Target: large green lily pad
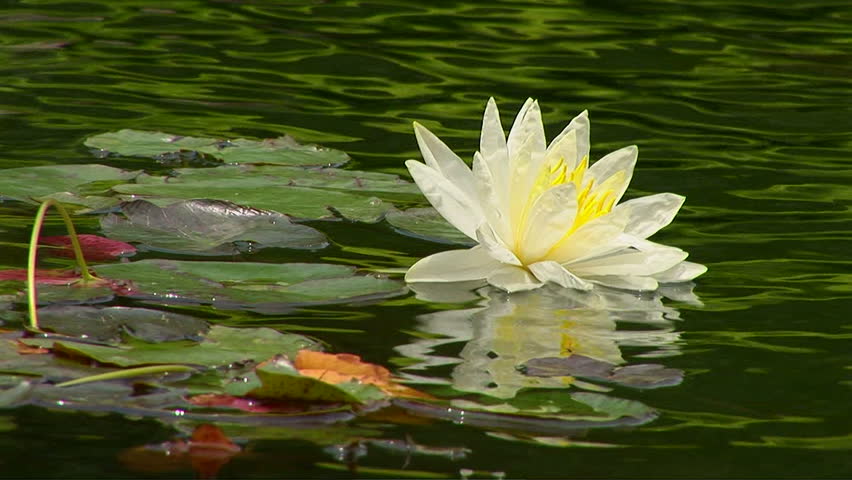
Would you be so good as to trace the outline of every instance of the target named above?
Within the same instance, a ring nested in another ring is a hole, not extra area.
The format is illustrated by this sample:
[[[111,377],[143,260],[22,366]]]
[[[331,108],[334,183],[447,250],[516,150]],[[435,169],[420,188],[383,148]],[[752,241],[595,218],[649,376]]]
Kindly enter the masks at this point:
[[[213,367],[224,366],[247,361],[260,362],[279,354],[294,356],[300,349],[317,349],[317,343],[303,336],[294,334],[284,334],[269,328],[233,328],[214,325],[201,342],[172,342],[152,343],[132,341],[120,346],[110,346],[68,341],[54,340],[51,347],[54,351],[78,357],[82,356],[104,364],[122,367],[163,364],[187,364]],[[38,339],[30,340],[23,340],[26,344],[45,345],[45,340]]]
[[[186,340],[200,340],[209,328],[207,322],[191,316],[143,308],[122,307],[62,306],[56,305],[45,307],[39,310],[39,323],[42,328],[65,335],[82,337],[99,341],[118,343],[124,334],[146,342],[156,342]]]
[[[159,132],[143,131],[126,129],[116,132],[110,132],[86,138],[85,145],[94,148],[125,156],[161,157],[166,155],[189,151],[211,156],[227,163],[254,163],[311,166],[327,166],[342,165],[349,160],[348,155],[342,151],[310,145],[301,145],[288,136],[258,141],[245,139],[223,140],[206,137],[187,137]]]
[[[248,248],[253,251],[266,247],[279,247],[303,249],[318,249],[328,245],[325,235],[313,228],[292,223],[288,217],[279,213],[244,207],[228,202],[216,200],[187,200],[160,207],[145,200],[123,203],[121,214],[110,214],[101,218],[100,223],[106,235],[123,241],[143,243],[148,249],[177,253],[187,253],[199,255],[231,255]]]
[[[30,203],[37,203],[52,198],[63,203],[79,205],[91,208],[101,208],[119,203],[119,199],[111,197],[110,187],[130,181],[138,175],[139,171],[128,171],[96,164],[87,164],[83,165],[66,165],[44,166],[4,169],[0,178],[0,196]]]
[[[220,308],[276,310],[296,304],[335,303],[364,297],[371,298],[382,298],[402,293],[404,288],[400,283],[389,279],[366,275],[356,275],[354,268],[340,265],[328,264],[305,264],[301,263],[277,264],[242,262],[199,262],[152,259],[135,262],[94,266],[98,275],[111,279],[129,281],[132,286],[127,296],[169,303],[195,303],[212,304]]]
[[[334,218],[334,211],[349,219],[367,222],[378,222],[392,206],[393,201],[418,201],[423,198],[415,185],[389,174],[344,170],[331,168],[317,169],[253,165],[227,165],[214,168],[200,169],[177,169],[171,177],[141,175],[135,183],[115,186],[113,190],[121,194],[149,200],[162,199],[213,199],[229,201],[240,205],[274,211],[305,219],[317,219]]]

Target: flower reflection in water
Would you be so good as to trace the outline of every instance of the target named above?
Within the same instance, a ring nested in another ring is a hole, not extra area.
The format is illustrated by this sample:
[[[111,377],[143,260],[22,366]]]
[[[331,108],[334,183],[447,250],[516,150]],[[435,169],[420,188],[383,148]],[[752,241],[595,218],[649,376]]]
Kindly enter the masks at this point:
[[[602,288],[587,292],[572,291],[549,286],[535,291],[510,294],[486,286],[476,291],[481,298],[477,306],[468,309],[443,311],[419,316],[418,330],[429,336],[396,348],[400,353],[421,362],[404,369],[407,378],[415,382],[449,384],[456,390],[505,399],[513,398],[522,388],[558,388],[575,387],[597,391],[607,391],[606,386],[581,379],[602,380],[600,375],[587,375],[570,368],[564,375],[532,376],[521,367],[530,362],[552,361],[572,357],[584,364],[591,363],[597,370],[601,368],[627,371],[622,347],[639,347],[633,358],[665,357],[678,354],[679,338],[672,321],[679,319],[679,311],[662,303],[663,296],[687,303],[700,304],[692,292],[692,285],[677,285],[652,293],[641,293]],[[463,301],[457,286],[446,288],[432,284],[427,286],[414,284],[414,288],[420,298],[436,301]],[[458,357],[443,356],[437,352],[449,351],[449,344],[466,342]],[[430,373],[442,367],[453,366],[450,380]],[[656,374],[676,372],[678,382],[681,373],[673,369],[652,369]],[[635,372],[647,373],[652,366],[636,366]],[[672,384],[671,378],[655,385]],[[646,382],[644,386],[652,386],[655,382]]]

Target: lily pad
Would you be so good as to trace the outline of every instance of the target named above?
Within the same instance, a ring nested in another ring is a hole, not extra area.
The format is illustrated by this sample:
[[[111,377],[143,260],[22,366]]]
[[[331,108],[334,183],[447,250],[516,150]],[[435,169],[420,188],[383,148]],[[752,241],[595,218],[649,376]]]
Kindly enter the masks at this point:
[[[242,309],[263,307],[266,311],[280,309],[286,306],[320,303],[337,303],[359,298],[382,298],[403,293],[403,285],[393,280],[365,275],[356,275],[354,268],[340,265],[328,264],[305,264],[301,263],[277,264],[242,262],[199,262],[153,259],[136,262],[95,266],[94,270],[103,277],[132,282],[133,287],[126,295],[137,298],[169,303],[193,303],[212,304],[220,308]]]
[[[157,132],[124,129],[117,132],[111,132],[89,137],[85,142],[86,146],[126,156],[160,157],[181,152],[193,151],[216,158],[228,163],[255,163],[309,166],[321,166],[342,165],[349,160],[348,155],[341,151],[310,145],[301,145],[288,136],[258,141],[245,139],[223,140],[206,137],[187,137]]]
[[[112,188],[116,193],[149,199],[211,199],[224,200],[249,207],[275,211],[304,219],[326,219],[335,217],[335,212],[349,219],[367,222],[378,222],[392,206],[389,201],[418,201],[423,198],[415,185],[388,174],[343,170],[331,168],[319,169],[308,169],[287,167],[246,165],[238,166],[229,165],[205,169],[177,169],[173,177],[140,176],[136,183],[119,185]]]
[[[176,253],[187,253],[206,255],[230,255],[246,249],[255,250],[266,247],[280,247],[302,249],[318,249],[328,245],[325,235],[313,228],[292,223],[288,217],[279,213],[244,207],[226,201],[210,200],[195,200],[181,201],[164,207],[160,207],[143,200],[124,203],[121,207],[123,214],[110,214],[101,218],[101,226],[105,233],[111,237],[125,241],[143,243],[148,249]]]
[[[459,231],[448,222],[432,207],[425,208],[412,208],[402,211],[394,209],[388,212],[385,218],[398,233],[435,242],[451,244],[473,245],[476,243]]]
[[[105,342],[118,343],[124,334],[146,342],[157,342],[187,340],[200,341],[209,328],[206,322],[195,317],[150,309],[125,307],[110,307],[102,308],[86,306],[49,306],[39,310],[39,322],[42,328],[65,335],[83,337]]]
[[[138,175],[139,171],[128,171],[96,164],[86,164],[84,165],[66,165],[44,166],[4,169],[0,181],[0,196],[30,203],[38,203],[49,198],[53,198],[63,203],[80,205],[90,208],[100,208],[119,203],[118,199],[109,197],[111,186],[132,180]]]
[[[68,341],[53,341],[51,348],[55,351],[73,356],[89,358],[104,364],[126,367],[145,365],[166,364],[187,364],[214,367],[223,366],[246,361],[260,362],[279,354],[292,355],[302,349],[318,348],[316,343],[303,336],[294,334],[284,334],[269,328],[233,328],[221,326],[213,326],[201,342],[171,342],[155,343],[133,342],[118,347]],[[21,340],[28,345],[35,344],[44,345],[44,340]]]
[[[384,399],[386,395],[376,386],[356,381],[332,384],[310,376],[302,375],[289,360],[279,357],[268,362],[255,369],[256,380],[241,384],[237,383],[227,389],[228,393],[248,396],[263,399],[294,399],[332,403],[367,403]]]

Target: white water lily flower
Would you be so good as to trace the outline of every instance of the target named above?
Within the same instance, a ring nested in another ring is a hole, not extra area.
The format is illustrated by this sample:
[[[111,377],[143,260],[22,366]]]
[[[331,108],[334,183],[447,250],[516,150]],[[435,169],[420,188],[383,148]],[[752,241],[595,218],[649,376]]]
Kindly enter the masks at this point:
[[[485,279],[489,283],[508,292],[534,289],[549,281],[570,289],[589,290],[596,283],[623,289],[647,291],[657,289],[660,282],[679,282],[691,280],[706,271],[706,266],[684,261],[687,252],[645,240],[670,222],[685,200],[682,196],[666,193],[637,198],[618,204],[631,179],[638,152],[635,146],[622,148],[589,165],[589,119],[586,110],[579,115],[547,146],[539,104],[529,98],[518,113],[507,140],[504,134],[495,101],[490,98],[485,111],[479,151],[475,153],[471,169],[439,139],[422,125],[414,123],[415,133],[425,164],[411,159],[406,164],[415,182],[436,210],[450,223],[479,244],[470,249],[441,252],[422,259],[410,268],[404,278],[409,282],[453,282]]]

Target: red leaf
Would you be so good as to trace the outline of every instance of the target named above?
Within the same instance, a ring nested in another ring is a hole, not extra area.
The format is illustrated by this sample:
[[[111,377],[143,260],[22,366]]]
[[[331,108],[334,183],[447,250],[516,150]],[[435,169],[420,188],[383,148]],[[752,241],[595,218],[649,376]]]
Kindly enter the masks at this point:
[[[80,276],[72,271],[68,270],[42,269],[37,269],[35,277],[37,284],[66,285],[82,280]],[[11,270],[0,270],[0,281],[14,281],[27,282],[27,269],[13,269]]]
[[[135,254],[136,248],[130,244],[95,235],[85,234],[78,235],[85,260],[98,261],[110,260],[120,257]],[[43,249],[44,253],[65,257],[74,257],[71,240],[68,235],[59,236],[41,237],[40,244],[54,246],[58,248]]]
[[[271,401],[261,400],[243,397],[237,397],[225,394],[202,394],[188,398],[189,402],[198,406],[214,408],[229,408],[254,413],[275,413],[284,414],[303,413],[310,410],[310,405],[303,404],[296,402]]]

